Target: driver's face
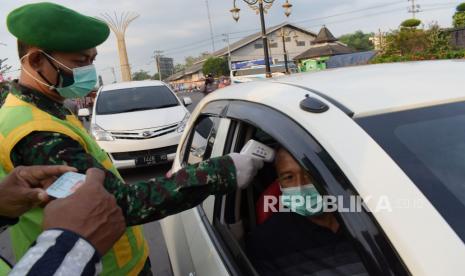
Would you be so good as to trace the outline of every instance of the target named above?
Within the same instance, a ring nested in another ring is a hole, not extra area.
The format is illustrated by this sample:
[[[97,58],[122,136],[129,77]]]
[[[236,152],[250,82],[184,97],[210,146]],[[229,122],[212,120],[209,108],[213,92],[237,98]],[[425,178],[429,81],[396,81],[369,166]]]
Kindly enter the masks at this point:
[[[284,188],[295,187],[304,185],[309,184],[312,180],[311,176],[300,166],[290,154],[290,153],[283,149],[281,149],[277,152],[275,166],[278,176],[281,187]]]

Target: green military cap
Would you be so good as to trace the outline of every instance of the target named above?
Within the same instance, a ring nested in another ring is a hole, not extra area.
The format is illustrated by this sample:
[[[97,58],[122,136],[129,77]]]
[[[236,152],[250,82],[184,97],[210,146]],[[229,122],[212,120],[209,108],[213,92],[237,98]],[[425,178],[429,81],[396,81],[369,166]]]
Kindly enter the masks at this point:
[[[24,5],[10,12],[7,18],[7,25],[10,32],[20,41],[28,45],[35,46],[48,51],[71,52],[75,52],[88,49],[93,48],[102,43],[108,38],[110,31],[106,23],[95,18],[83,15],[77,12],[57,4],[46,2]]]

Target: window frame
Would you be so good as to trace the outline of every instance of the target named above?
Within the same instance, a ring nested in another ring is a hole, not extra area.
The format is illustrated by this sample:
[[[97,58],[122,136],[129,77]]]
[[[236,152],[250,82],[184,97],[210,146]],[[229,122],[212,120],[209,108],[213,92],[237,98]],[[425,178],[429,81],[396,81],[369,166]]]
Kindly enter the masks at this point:
[[[300,124],[278,110],[261,104],[240,100],[219,100],[208,103],[201,112],[201,116],[210,115],[215,115],[221,118],[227,118],[238,123],[242,122],[261,129],[270,135],[279,143],[290,151],[299,164],[311,173],[320,185],[318,188],[320,193],[342,196],[346,201],[351,196],[359,195],[343,172],[329,154],[314,137],[303,128]],[[364,211],[360,213],[335,213],[352,242],[370,275],[410,275],[409,271],[372,214]],[[214,221],[213,225],[207,220],[203,220],[206,229],[224,263],[225,267],[234,275],[238,274],[255,274],[253,267],[246,268],[251,262],[240,260],[238,264],[236,258],[242,258],[237,252],[231,252],[229,247],[223,247],[227,244],[221,234],[222,229],[217,229],[221,216],[220,212],[225,196],[215,198]],[[225,145],[223,154],[227,154],[232,145]],[[200,213],[204,213],[201,207],[197,207]]]

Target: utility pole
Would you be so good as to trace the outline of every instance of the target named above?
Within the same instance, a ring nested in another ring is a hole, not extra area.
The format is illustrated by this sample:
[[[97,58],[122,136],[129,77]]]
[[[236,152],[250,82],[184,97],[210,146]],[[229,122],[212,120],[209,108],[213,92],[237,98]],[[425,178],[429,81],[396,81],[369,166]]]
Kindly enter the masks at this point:
[[[157,50],[155,50],[154,53],[154,58],[156,59],[157,69],[159,75],[159,79],[161,82],[162,78],[162,74],[160,68],[160,58],[163,53],[163,51]]]
[[[417,0],[409,0],[407,1],[411,2],[411,6],[408,11],[408,12],[412,14],[413,18],[416,18],[416,14],[422,11],[420,10],[421,6],[419,4],[415,4],[415,1]]]
[[[223,41],[227,43],[228,51],[228,61],[229,69],[231,72],[232,68],[232,62],[230,46],[230,39],[229,34],[224,34],[222,35],[226,38]]]
[[[212,47],[212,53],[216,52],[215,51],[214,35],[213,28],[212,19],[210,11],[209,4],[208,0],[205,0],[206,4],[208,18],[209,22],[210,32]]]
[[[286,48],[286,43],[285,39],[286,37],[284,29],[284,25],[281,29],[281,34],[283,46],[284,56],[285,68],[286,74],[289,74],[288,61],[288,56]]]
[[[116,83],[117,82],[116,77],[115,68],[113,67],[111,67],[112,75],[113,73],[114,82],[112,83]]]

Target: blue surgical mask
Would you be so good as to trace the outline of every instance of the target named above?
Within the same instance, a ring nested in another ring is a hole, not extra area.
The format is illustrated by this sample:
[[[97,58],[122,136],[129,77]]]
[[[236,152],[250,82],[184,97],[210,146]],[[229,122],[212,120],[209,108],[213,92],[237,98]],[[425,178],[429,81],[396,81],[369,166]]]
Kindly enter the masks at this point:
[[[97,83],[97,76],[96,69],[94,65],[90,65],[76,68],[72,69],[68,67],[48,54],[44,52],[42,52],[46,57],[56,62],[63,67],[73,72],[70,74],[61,71],[59,67],[58,69],[51,61],[52,66],[56,68],[58,73],[59,78],[58,83],[55,87],[55,89],[62,97],[67,98],[80,98],[84,97],[90,93]]]
[[[281,198],[281,202],[284,206],[289,208],[293,212],[306,217],[318,215],[323,212],[323,204],[322,197],[313,184],[309,184],[301,186],[286,188],[281,188],[282,195]]]
[[[46,83],[34,77],[33,75],[23,68],[22,70],[26,73],[32,78],[44,85],[50,87],[48,88],[52,90],[56,90],[63,98],[81,98],[86,96],[94,89],[97,82],[97,76],[96,69],[94,65],[90,65],[76,68],[72,69],[63,64],[45,52],[41,51],[47,58],[52,66],[57,70],[58,76],[58,83],[54,85],[49,82],[39,71],[39,75],[48,83]],[[69,74],[63,72],[54,64],[49,60],[53,60],[63,67],[73,72]],[[29,54],[22,57],[23,60]]]
[[[74,79],[73,83],[67,86],[61,87],[56,87],[56,89],[61,96],[65,98],[80,98],[84,97],[90,93],[95,86],[97,82],[97,78],[96,69],[94,65],[87,65],[89,66],[80,67],[72,69],[73,73],[73,79]],[[62,77],[62,83],[70,82],[71,81],[66,81],[66,77]]]

